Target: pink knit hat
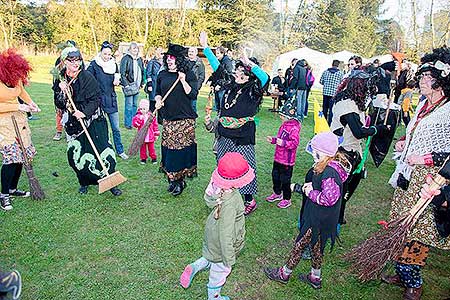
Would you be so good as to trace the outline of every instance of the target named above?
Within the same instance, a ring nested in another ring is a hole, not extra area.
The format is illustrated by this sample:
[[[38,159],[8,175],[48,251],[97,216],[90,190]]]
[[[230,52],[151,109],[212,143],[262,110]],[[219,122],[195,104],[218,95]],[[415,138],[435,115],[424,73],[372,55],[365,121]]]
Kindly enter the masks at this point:
[[[335,156],[338,150],[339,143],[338,141],[338,137],[334,134],[331,132],[323,132],[314,136],[309,143],[307,147],[307,151],[310,152],[313,150],[320,152],[326,155],[331,157]]]
[[[139,108],[147,108],[145,109],[149,110],[149,100],[145,99],[141,99],[139,103]]]
[[[214,171],[212,175],[212,180],[215,186],[223,189],[240,188],[248,184],[255,178],[255,174],[253,168],[250,167],[248,163],[245,159],[240,153],[234,152],[227,153],[219,160],[217,168]]]

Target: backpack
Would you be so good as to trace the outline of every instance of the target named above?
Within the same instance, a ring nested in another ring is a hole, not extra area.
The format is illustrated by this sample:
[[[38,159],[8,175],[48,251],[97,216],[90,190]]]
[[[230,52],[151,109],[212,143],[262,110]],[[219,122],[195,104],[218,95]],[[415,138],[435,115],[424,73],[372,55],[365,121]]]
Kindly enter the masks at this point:
[[[314,83],[315,79],[315,78],[311,70],[309,68],[307,71],[306,79],[306,83],[309,88],[311,88]]]

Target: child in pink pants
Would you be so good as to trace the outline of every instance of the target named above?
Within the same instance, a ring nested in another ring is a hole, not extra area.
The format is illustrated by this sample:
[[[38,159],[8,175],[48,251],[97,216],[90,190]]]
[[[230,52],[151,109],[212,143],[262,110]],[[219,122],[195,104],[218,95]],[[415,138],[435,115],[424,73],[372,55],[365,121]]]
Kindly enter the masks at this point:
[[[157,164],[157,157],[155,149],[154,143],[159,135],[158,125],[155,117],[154,116],[152,122],[150,125],[145,140],[140,149],[140,160],[141,164],[146,164],[147,158],[147,150],[153,164]],[[132,125],[139,130],[143,127],[146,122],[151,115],[151,113],[149,110],[149,101],[145,99],[140,100],[138,111],[132,120]]]

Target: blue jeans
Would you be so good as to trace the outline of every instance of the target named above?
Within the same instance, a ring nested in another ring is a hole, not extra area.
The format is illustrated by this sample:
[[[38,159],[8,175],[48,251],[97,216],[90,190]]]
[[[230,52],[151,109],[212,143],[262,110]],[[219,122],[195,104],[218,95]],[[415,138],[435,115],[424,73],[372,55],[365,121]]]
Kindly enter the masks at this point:
[[[125,100],[124,119],[124,124],[126,128],[131,128],[132,126],[132,117],[136,114],[137,110],[137,104],[139,96],[139,92],[138,94],[131,96],[125,96]]]
[[[296,94],[297,104],[297,115],[301,122],[304,118],[304,113],[306,105],[306,101],[307,91],[305,90],[297,90],[297,96]]]
[[[109,113],[107,114],[109,119],[112,131],[113,139],[114,144],[116,151],[117,154],[121,154],[124,152],[124,148],[121,140],[121,136],[119,126],[119,114],[120,113],[117,112],[113,113]]]
[[[197,112],[197,100],[192,100],[192,106],[195,112]]]

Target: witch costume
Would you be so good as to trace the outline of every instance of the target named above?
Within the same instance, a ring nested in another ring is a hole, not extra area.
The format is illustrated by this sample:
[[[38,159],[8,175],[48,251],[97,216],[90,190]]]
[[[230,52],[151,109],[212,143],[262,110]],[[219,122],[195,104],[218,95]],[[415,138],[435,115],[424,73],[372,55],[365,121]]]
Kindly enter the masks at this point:
[[[218,129],[219,137],[218,141],[217,158],[218,160],[228,152],[237,152],[242,154],[248,162],[252,168],[256,171],[256,155],[255,148],[256,140],[255,136],[256,130],[255,117],[261,104],[264,91],[264,87],[267,83],[269,78],[267,74],[255,63],[252,67],[244,65],[240,60],[236,65],[236,69],[243,68],[245,75],[249,76],[249,80],[245,83],[239,84],[232,78],[228,82],[223,85],[225,92],[220,108]],[[244,196],[244,200],[246,207],[246,215],[255,210],[257,205],[254,196],[257,192],[257,181],[256,176],[253,181],[240,189],[240,193]],[[220,65],[218,60],[209,47],[205,47],[204,52],[214,72],[218,70]]]
[[[115,153],[111,145],[108,141],[108,131],[106,119],[104,114],[100,107],[100,90],[97,82],[91,73],[82,69],[74,77],[70,77],[64,68],[61,73],[62,80],[56,80],[53,89],[58,95],[55,105],[60,109],[64,111],[64,124],[65,130],[68,136],[67,154],[69,164],[76,174],[80,185],[79,193],[86,194],[88,185],[98,185],[98,180],[106,175],[97,159],[80,122],[84,122],[87,128],[88,133],[92,138],[98,151],[110,174],[114,173],[116,164]],[[75,105],[75,109],[80,111],[85,114],[85,118],[79,120],[73,115],[74,109],[68,100],[66,93],[60,89],[59,84],[63,80],[67,82]],[[81,55],[78,49],[72,47],[63,51],[62,60],[69,58],[77,58],[81,59]],[[115,187],[110,190],[112,194],[116,196],[121,194],[121,191]]]
[[[168,177],[169,185],[168,191],[175,196],[181,194],[186,185],[184,180],[186,176],[191,178],[197,176],[197,145],[195,134],[196,118],[198,117],[192,106],[192,101],[196,99],[198,94],[197,85],[197,79],[192,70],[188,67],[188,63],[185,57],[187,51],[184,47],[174,44],[169,44],[168,52],[164,56],[163,62],[166,69],[161,71],[158,75],[156,87],[156,95],[162,97],[166,95],[177,79],[180,72],[185,72],[187,84],[191,87],[191,91],[186,93],[181,82],[178,82],[175,87],[165,100],[163,106],[158,112],[163,120],[163,126],[161,144],[161,168]],[[168,71],[167,64],[167,56],[172,56],[176,57],[177,71],[174,72]]]

